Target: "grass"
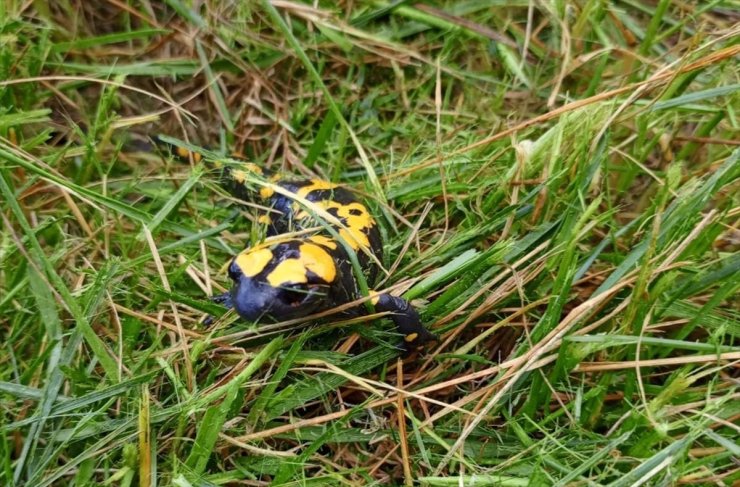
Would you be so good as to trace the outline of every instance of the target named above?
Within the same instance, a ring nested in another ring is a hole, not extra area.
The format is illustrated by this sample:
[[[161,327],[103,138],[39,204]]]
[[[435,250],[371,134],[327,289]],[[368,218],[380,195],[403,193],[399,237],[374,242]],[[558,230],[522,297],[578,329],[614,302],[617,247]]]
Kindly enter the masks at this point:
[[[0,5],[0,344],[0,486],[206,485],[737,485],[740,481],[739,217],[738,6],[737,1],[434,2],[184,2],[10,2]],[[441,342],[402,362],[392,345],[398,340],[386,319],[253,325],[226,315],[207,327],[202,318],[223,312],[206,299],[229,286],[223,264],[244,245],[258,241],[257,212],[237,207],[220,186],[213,164],[183,164],[142,149],[155,133],[223,153],[239,153],[263,166],[340,181],[366,196],[383,228],[386,272],[374,286],[412,299]]]

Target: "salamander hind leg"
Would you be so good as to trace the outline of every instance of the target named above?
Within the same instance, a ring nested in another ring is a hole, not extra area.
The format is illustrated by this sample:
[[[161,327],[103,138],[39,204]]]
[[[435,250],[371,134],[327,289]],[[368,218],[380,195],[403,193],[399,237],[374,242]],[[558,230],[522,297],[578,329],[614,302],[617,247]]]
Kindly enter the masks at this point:
[[[387,294],[377,294],[373,297],[372,302],[375,307],[376,311],[392,313],[388,316],[395,324],[399,332],[403,337],[401,348],[408,352],[416,349],[428,342],[438,340],[437,336],[428,331],[422,324],[417,311],[404,299]]]

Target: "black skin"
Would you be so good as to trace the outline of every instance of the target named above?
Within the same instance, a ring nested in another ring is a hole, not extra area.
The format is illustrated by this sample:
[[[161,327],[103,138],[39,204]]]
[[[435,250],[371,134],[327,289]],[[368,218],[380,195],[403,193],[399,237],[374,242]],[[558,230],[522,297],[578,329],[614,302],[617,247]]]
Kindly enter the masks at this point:
[[[279,286],[272,286],[265,278],[282,260],[299,257],[301,244],[308,242],[310,235],[283,240],[269,246],[272,258],[260,273],[247,277],[237,264],[234,258],[229,267],[229,275],[234,283],[230,291],[213,297],[213,301],[219,303],[228,308],[234,308],[243,319],[254,322],[267,318],[278,322],[325,311],[362,297],[350,260],[344,247],[325,231],[318,234],[331,239],[336,245],[321,246],[329,254],[336,268],[336,276],[330,283],[307,271],[307,283],[284,283]],[[317,222],[311,218],[297,219],[294,210],[294,201],[289,197],[275,193],[266,198],[233,178],[233,170],[226,167],[223,175],[224,185],[238,199],[249,202],[255,202],[273,209],[267,231],[268,238],[309,227],[317,227]],[[375,311],[388,313],[402,337],[400,348],[407,352],[417,349],[427,342],[437,340],[436,336],[424,328],[418,314],[407,300],[387,294],[377,294],[373,299]],[[330,201],[345,205],[358,202],[354,194],[345,188],[336,187],[331,189],[314,189],[304,196],[307,200],[315,203]],[[378,228],[376,223],[363,231],[370,243],[369,250],[379,262],[382,258],[383,245]],[[365,252],[359,250],[355,253],[367,280],[373,282],[378,272],[377,264]],[[311,184],[312,180],[287,180],[271,178],[275,184],[293,193]],[[368,313],[364,304],[347,311],[348,315],[359,315]],[[346,219],[338,217],[336,209],[330,208],[328,212],[348,226]],[[271,177],[264,170],[263,177]]]

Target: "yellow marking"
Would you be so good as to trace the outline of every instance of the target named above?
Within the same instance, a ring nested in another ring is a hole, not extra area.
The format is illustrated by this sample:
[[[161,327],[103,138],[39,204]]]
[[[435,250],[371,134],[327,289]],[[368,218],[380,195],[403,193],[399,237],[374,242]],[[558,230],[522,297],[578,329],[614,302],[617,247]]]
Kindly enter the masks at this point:
[[[246,172],[241,170],[232,170],[231,172],[231,176],[233,180],[240,184],[244,184],[244,183],[246,179]]]
[[[299,258],[294,258],[286,259],[279,263],[267,276],[267,280],[271,286],[276,287],[291,284],[304,283],[308,282],[307,272],[310,271],[317,276],[329,284],[335,280],[337,271],[335,264],[330,254],[324,249],[318,245],[310,243],[302,243],[299,248]]]
[[[274,193],[274,189],[270,187],[262,187],[259,192],[261,198],[264,199],[269,199]]]
[[[368,295],[372,298],[370,300],[373,306],[375,306],[379,303],[380,295],[377,291],[370,290]]]
[[[301,197],[305,197],[313,191],[318,190],[322,190],[333,189],[337,187],[337,185],[323,180],[314,179],[310,181],[310,184],[304,187],[300,188],[296,194]]]
[[[272,223],[272,220],[270,216],[268,215],[260,215],[257,220],[258,222],[259,223],[264,224],[268,224]]]
[[[365,206],[357,202],[354,202],[347,205],[334,204],[339,208],[337,212],[338,216],[345,219],[348,231],[341,229],[339,233],[350,245],[355,250],[361,246],[368,247],[370,246],[369,240],[367,236],[367,231],[376,223],[370,215]],[[360,245],[357,245],[358,241]]]
[[[257,165],[253,163],[243,163],[242,166],[245,171],[260,175],[264,174],[262,168]]]
[[[307,283],[306,268],[302,260],[290,258],[283,261],[279,264],[268,274],[267,279],[270,285],[274,287],[290,284],[303,283]]]
[[[253,277],[263,271],[267,265],[273,258],[273,254],[269,248],[256,248],[252,249],[248,249],[237,255],[235,262],[245,276],[249,277]]]
[[[306,269],[309,270],[329,284],[333,282],[336,276],[336,266],[330,254],[320,246],[312,244],[303,244],[299,247],[300,255],[299,260],[303,263]]]
[[[356,250],[362,246],[369,248],[370,246],[369,240],[363,232],[356,229],[348,228],[350,229],[339,229],[339,235],[343,240],[347,242],[353,250]]]
[[[341,217],[346,218],[349,226],[355,228],[371,228],[376,223],[370,215],[366,207],[358,202],[354,202],[347,205],[338,205],[338,215]]]
[[[410,343],[414,341],[418,338],[418,333],[412,333],[410,334],[405,336],[404,339],[407,343]]]
[[[328,237],[321,235],[315,235],[310,237],[309,236],[309,240],[317,244],[330,249],[335,250],[337,247],[337,243],[332,239]]]
[[[313,203],[325,211],[332,209],[337,209],[337,217],[345,221],[345,228],[337,228],[339,234],[355,251],[363,246],[369,249],[370,243],[366,232],[375,225],[375,221],[370,214],[365,206],[357,202],[353,202],[346,205],[330,200],[322,200]],[[301,210],[295,213],[295,218],[299,220],[307,218],[311,215],[305,210]]]
[[[263,173],[261,168],[255,164],[251,163],[244,163],[240,165],[241,169],[232,169],[231,174],[231,178],[235,181],[240,184],[244,184],[246,180],[248,174],[253,174],[262,175]]]
[[[175,155],[182,159],[188,160],[191,156],[193,161],[197,163],[201,161],[203,156],[199,153],[190,151],[182,147],[175,147]]]

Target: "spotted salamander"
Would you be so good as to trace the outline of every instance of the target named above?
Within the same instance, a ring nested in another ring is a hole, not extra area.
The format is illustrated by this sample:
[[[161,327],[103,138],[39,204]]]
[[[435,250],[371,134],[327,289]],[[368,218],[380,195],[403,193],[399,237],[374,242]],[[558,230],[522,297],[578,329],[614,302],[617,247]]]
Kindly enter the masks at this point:
[[[228,267],[228,274],[233,283],[231,290],[212,299],[229,308],[234,308],[241,318],[255,323],[266,318],[281,321],[322,312],[362,297],[346,246],[353,250],[368,282],[373,282],[378,272],[378,262],[382,261],[383,245],[377,223],[365,205],[348,189],[320,179],[292,179],[273,174],[252,163],[241,162],[237,165],[224,165],[223,180],[228,190],[240,200],[258,203],[273,210],[259,218],[268,226],[264,243],[244,249],[232,259]],[[370,291],[371,301],[376,311],[387,312],[402,336],[401,347],[409,351],[437,338],[422,325],[418,314],[408,301],[396,296]],[[298,200],[311,202],[310,208],[322,210],[333,217],[333,221],[326,220],[335,232],[328,232]],[[251,176],[262,178],[273,185],[258,187],[248,182]],[[197,163],[202,157],[177,147],[177,155],[193,157]],[[350,309],[349,314],[359,314],[365,311],[364,305]]]

